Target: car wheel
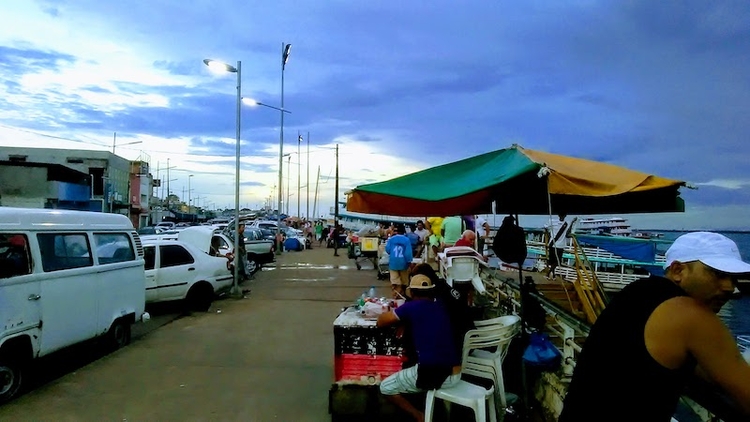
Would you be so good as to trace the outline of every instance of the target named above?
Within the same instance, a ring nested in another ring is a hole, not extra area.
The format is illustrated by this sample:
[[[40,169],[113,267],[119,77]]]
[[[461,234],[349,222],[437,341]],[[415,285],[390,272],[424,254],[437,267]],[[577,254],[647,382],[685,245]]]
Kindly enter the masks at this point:
[[[189,291],[186,299],[187,305],[189,311],[207,312],[209,309],[213,300],[213,293],[212,289],[207,287],[204,285],[194,285]]]
[[[248,257],[247,266],[247,272],[252,275],[253,274],[260,270],[260,265],[257,264],[256,259],[252,257]]]
[[[107,347],[112,351],[117,350],[129,344],[131,337],[131,324],[122,318],[121,318],[114,321],[107,334]]]
[[[21,363],[17,360],[3,357],[0,357],[0,403],[4,403],[14,398],[21,388],[23,377],[23,372]]]

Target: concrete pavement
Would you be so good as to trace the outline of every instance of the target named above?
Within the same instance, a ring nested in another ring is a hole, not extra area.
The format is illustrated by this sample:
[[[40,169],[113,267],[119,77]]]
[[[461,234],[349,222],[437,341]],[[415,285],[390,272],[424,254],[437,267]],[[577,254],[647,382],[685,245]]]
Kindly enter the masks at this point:
[[[339,249],[339,257],[333,257],[333,249],[317,248],[305,251],[285,253],[242,287],[253,289],[245,299],[224,299],[215,302],[209,312],[182,317],[143,335],[128,346],[38,387],[0,408],[0,420],[43,421],[331,421],[327,410],[329,389],[333,379],[333,321],[343,307],[351,303],[369,286],[374,285],[379,295],[388,295],[388,281],[379,281],[369,263],[363,263],[362,271],[357,271],[352,260],[347,259],[345,249]]]

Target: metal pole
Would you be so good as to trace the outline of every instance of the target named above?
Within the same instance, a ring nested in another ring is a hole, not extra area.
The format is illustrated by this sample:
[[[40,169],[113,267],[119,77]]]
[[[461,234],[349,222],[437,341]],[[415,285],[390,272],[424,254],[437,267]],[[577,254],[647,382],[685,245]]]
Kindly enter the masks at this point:
[[[339,146],[337,143],[335,153],[336,168],[335,171],[335,196],[334,219],[334,234],[337,236],[334,236],[334,256],[338,256],[338,223],[339,217],[338,213],[339,191],[339,160],[338,162],[339,154]]]
[[[277,228],[276,232],[277,242],[276,253],[280,254],[282,250],[282,246],[280,233],[281,227],[281,220],[280,216],[282,211],[282,184],[283,178],[282,174],[283,170],[283,143],[284,107],[284,73],[286,61],[288,56],[285,54],[286,46],[284,42],[282,42],[282,48],[281,52],[282,58],[281,65],[281,109],[280,113],[281,117],[280,128],[279,155],[279,167],[278,184],[279,188],[278,197],[277,224]]]
[[[234,250],[235,259],[234,272],[234,279],[231,293],[236,296],[240,295],[238,283],[239,277],[239,263],[241,258],[239,255],[240,250],[239,245],[245,239],[240,239],[239,228],[239,215],[240,173],[240,144],[241,122],[241,61],[237,61],[237,82],[236,127],[236,166],[235,170],[236,174],[235,187],[235,205]]]
[[[308,131],[307,136],[307,164],[306,162],[307,170],[307,179],[306,188],[307,192],[306,199],[306,218],[310,221],[310,206],[309,202],[310,186],[310,166],[309,162],[310,154],[309,148],[310,144],[310,135]]]
[[[297,218],[300,218],[301,214],[300,207],[300,191],[301,185],[300,187],[301,166],[300,168],[301,160],[300,150],[301,140],[301,136],[298,131],[298,172],[297,185],[298,189],[297,212]]]
[[[290,213],[289,207],[290,205],[290,196],[291,192],[290,185],[290,174],[291,154],[288,155],[287,177],[287,187],[286,191],[287,193],[286,210],[286,214],[289,215]]]

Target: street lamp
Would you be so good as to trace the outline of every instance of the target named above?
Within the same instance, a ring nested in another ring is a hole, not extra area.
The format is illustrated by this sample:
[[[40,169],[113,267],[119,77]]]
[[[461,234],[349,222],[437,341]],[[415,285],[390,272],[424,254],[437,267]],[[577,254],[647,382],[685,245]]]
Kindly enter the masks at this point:
[[[284,102],[284,74],[285,66],[289,58],[291,48],[291,44],[286,44],[282,42],[281,78],[281,110],[280,134],[279,157],[279,168],[278,183],[279,187],[282,187],[283,146]],[[278,198],[277,229],[277,253],[281,253],[282,246],[280,232],[281,234],[281,221],[280,214],[281,216],[282,193],[280,188]]]
[[[241,61],[237,61],[236,67],[224,63],[209,59],[204,59],[203,61],[212,71],[228,72],[237,74],[237,93],[236,116],[236,137],[235,200],[235,216],[234,239],[234,253],[235,257],[234,274],[234,281],[231,293],[236,296],[240,295],[238,283],[239,275],[239,261],[240,241],[244,241],[244,239],[240,240],[239,229],[240,220],[239,211],[240,162],[240,139],[241,117]]]

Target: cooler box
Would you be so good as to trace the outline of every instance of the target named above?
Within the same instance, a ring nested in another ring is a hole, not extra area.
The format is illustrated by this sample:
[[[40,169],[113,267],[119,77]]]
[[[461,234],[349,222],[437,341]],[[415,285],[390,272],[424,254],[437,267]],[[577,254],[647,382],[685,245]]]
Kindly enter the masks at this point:
[[[377,252],[379,244],[379,238],[375,237],[363,237],[360,239],[361,247],[361,252]]]

